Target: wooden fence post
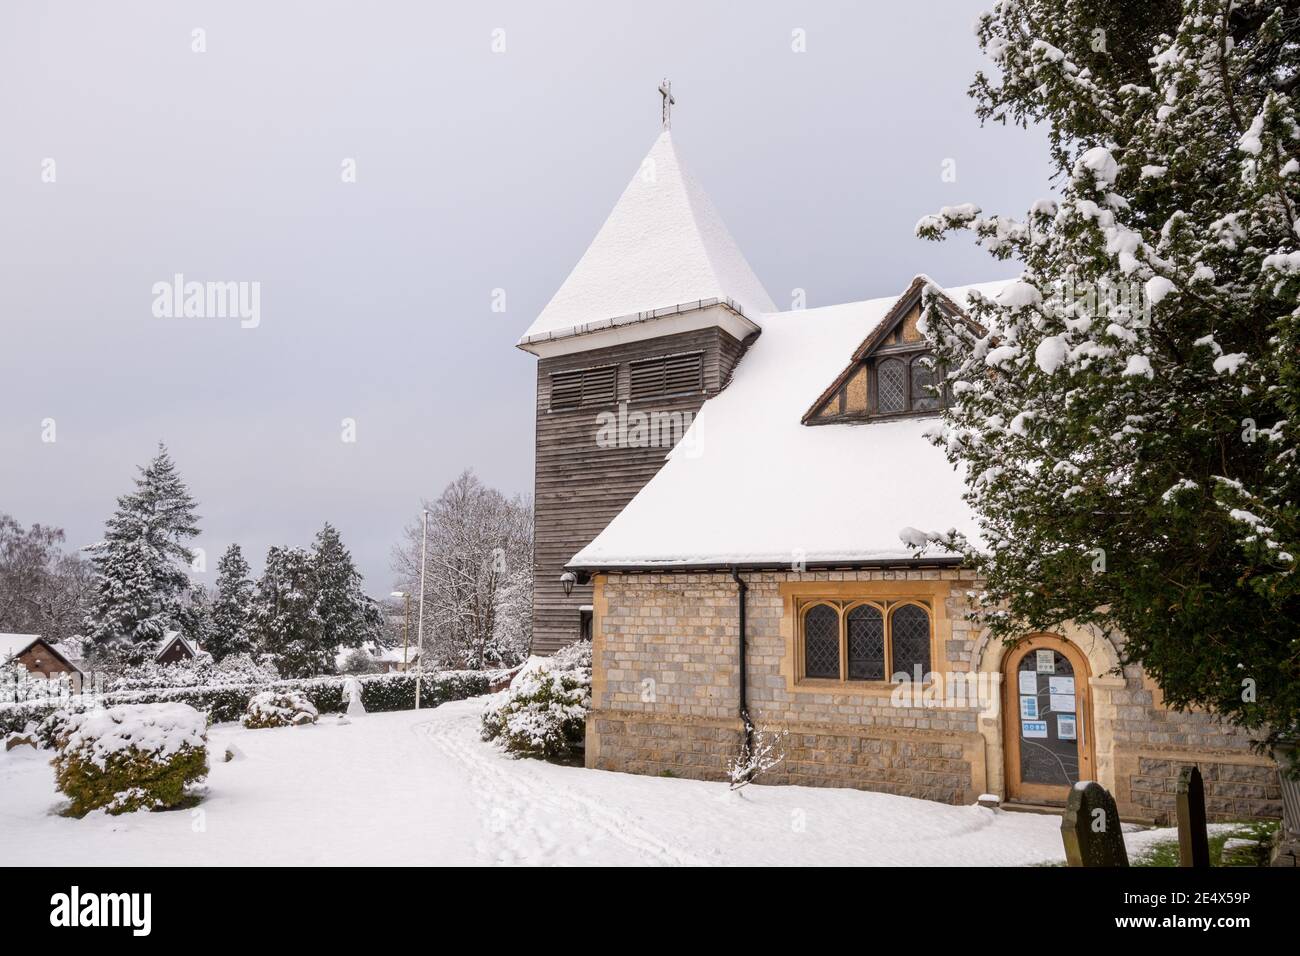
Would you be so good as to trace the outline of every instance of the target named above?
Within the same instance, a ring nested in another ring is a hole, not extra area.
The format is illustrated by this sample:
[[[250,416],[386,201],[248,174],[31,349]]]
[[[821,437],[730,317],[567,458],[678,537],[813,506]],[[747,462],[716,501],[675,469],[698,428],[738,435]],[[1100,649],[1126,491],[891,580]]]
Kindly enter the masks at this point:
[[[1066,810],[1062,817],[1061,829],[1068,865],[1074,867],[1128,867],[1128,860],[1115,800],[1100,784],[1091,781],[1075,785],[1070,791]]]
[[[1209,868],[1210,863],[1204,792],[1202,777],[1196,765],[1182,766],[1178,780],[1176,794],[1177,821],[1179,841],[1180,867]]]

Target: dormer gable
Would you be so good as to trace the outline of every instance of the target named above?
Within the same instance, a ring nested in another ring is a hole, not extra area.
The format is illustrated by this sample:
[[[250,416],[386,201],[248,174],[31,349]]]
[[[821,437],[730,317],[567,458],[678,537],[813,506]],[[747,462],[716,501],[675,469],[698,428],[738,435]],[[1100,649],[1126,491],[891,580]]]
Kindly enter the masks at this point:
[[[803,416],[802,424],[811,425],[866,421],[937,413],[945,401],[945,393],[936,389],[942,382],[920,326],[926,288],[938,297],[938,306],[950,315],[964,315],[961,309],[928,277],[919,274],[855,351],[849,363],[827,387]]]

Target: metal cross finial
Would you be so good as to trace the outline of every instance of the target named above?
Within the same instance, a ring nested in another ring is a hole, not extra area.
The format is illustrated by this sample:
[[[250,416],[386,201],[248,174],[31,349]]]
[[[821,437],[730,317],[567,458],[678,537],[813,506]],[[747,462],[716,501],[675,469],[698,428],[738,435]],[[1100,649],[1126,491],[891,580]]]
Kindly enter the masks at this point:
[[[662,125],[663,129],[667,130],[671,128],[671,107],[675,104],[675,100],[672,95],[670,81],[665,78],[658,89],[663,99],[662,108]]]

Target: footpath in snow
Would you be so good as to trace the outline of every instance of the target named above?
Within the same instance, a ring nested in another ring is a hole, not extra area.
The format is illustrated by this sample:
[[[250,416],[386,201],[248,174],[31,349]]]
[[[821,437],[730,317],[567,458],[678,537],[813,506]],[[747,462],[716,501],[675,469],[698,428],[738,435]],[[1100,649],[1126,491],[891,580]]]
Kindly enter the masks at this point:
[[[733,793],[724,784],[620,774],[513,759],[477,738],[482,699],[451,703],[433,710],[366,715],[344,724],[327,714],[316,727],[251,730],[223,724],[208,731],[213,758],[205,799],[195,809],[110,817],[98,811],[81,820],[61,817],[48,754],[21,748],[0,756],[0,859],[6,865],[267,865],[359,864],[710,865],[1028,865],[1062,860],[1058,817],[961,807],[853,790],[752,786]],[[238,753],[232,762],[217,762],[228,746]]]

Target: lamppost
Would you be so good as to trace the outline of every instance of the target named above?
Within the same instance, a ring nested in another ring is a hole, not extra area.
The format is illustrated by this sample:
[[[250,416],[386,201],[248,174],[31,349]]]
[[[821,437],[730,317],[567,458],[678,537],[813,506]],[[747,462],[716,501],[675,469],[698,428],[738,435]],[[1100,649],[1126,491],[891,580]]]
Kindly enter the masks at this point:
[[[421,701],[422,670],[423,658],[423,619],[425,592],[425,577],[427,546],[427,527],[429,512],[427,508],[422,510],[422,528],[420,574],[420,588],[417,630],[417,654],[416,671],[417,675],[416,686],[416,710],[420,709]]]
[[[396,591],[392,591],[391,596],[397,598],[403,598],[405,606],[404,616],[403,641],[403,647],[404,651],[402,661],[402,668],[404,672],[407,667],[409,662],[409,625],[411,606],[411,600],[408,592]]]

